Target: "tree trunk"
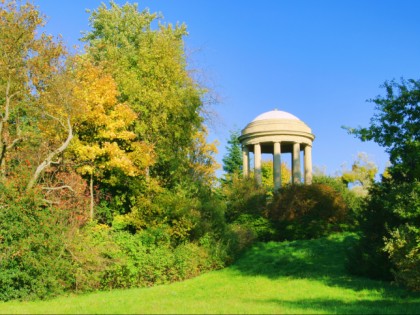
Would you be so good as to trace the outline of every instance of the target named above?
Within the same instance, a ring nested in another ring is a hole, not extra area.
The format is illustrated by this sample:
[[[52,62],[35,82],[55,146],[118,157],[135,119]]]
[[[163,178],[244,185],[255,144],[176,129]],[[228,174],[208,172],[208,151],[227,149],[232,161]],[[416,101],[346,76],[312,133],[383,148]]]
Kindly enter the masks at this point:
[[[12,97],[10,94],[10,77],[7,82],[5,94],[4,113],[3,115],[0,115],[0,176],[3,180],[6,175],[6,153],[8,145],[6,140],[7,124],[10,114],[10,102]]]
[[[90,220],[93,221],[94,215],[94,197],[93,180],[93,173],[92,171],[90,178]]]

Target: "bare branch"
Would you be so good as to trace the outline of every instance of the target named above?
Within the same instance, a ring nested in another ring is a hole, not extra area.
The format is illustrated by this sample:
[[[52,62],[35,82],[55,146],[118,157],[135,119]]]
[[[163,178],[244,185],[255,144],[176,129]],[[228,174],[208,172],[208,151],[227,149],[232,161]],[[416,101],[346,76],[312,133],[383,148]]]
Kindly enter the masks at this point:
[[[15,147],[17,144],[23,140],[22,138],[18,138],[16,139],[10,144],[6,147],[6,151],[8,151]]]
[[[71,186],[65,185],[64,186],[54,187],[42,187],[43,190],[47,190],[52,191],[56,190],[67,189],[73,192],[75,192]]]
[[[67,117],[68,130],[68,134],[67,138],[63,144],[58,148],[49,154],[44,160],[41,164],[39,164],[36,170],[31,179],[28,183],[26,190],[28,190],[32,189],[39,178],[44,169],[49,166],[52,162],[53,158],[57,155],[61,153],[67,148],[71,141],[73,137],[72,127],[70,117]]]
[[[44,114],[44,115],[53,119],[54,120],[55,120],[60,123],[63,128],[66,129],[66,127],[62,121],[62,120],[52,115],[45,113]]]

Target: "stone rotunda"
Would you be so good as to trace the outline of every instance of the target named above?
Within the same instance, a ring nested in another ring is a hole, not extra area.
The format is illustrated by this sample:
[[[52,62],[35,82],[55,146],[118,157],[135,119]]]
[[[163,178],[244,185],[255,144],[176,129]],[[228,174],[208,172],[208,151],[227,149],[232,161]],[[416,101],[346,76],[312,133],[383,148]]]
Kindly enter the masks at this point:
[[[262,183],[261,170],[261,153],[273,154],[274,186],[276,190],[282,186],[281,179],[281,153],[292,153],[292,183],[301,183],[301,151],[304,151],[304,184],[312,184],[312,143],[315,138],[308,126],[294,115],[283,111],[274,110],[262,114],[257,117],[243,129],[239,138],[242,145],[243,157],[243,171],[244,177],[248,177],[250,170],[250,152],[254,153],[254,170],[255,178],[258,184]]]

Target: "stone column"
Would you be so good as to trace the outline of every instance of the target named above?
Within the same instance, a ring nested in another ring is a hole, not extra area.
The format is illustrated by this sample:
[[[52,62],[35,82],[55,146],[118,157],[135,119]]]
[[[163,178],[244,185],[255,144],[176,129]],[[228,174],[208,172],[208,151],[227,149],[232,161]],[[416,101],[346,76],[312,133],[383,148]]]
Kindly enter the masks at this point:
[[[280,186],[282,185],[281,180],[281,143],[279,142],[275,142],[274,145],[273,167],[274,171],[273,177],[274,179],[274,186],[275,190],[277,190],[282,187]]]
[[[261,146],[259,143],[254,145],[254,173],[255,179],[257,184],[260,185],[262,184],[261,169]]]
[[[304,149],[304,169],[305,173],[304,178],[305,184],[308,185],[312,184],[312,146],[308,145],[306,145]]]
[[[243,177],[246,178],[249,176],[249,150],[247,146],[243,146],[242,148],[243,166]]]
[[[301,183],[301,175],[300,156],[300,144],[295,142],[294,144],[293,142],[292,162],[292,182],[293,184],[297,184]]]

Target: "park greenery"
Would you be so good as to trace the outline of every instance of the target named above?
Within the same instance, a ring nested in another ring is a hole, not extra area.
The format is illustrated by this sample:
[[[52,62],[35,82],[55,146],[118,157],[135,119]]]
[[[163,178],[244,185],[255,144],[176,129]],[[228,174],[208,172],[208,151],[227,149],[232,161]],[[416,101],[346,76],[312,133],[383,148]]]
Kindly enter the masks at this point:
[[[318,239],[283,242],[267,242],[254,244],[249,250],[232,265],[222,270],[213,271],[186,281],[152,287],[97,292],[80,295],[62,296],[52,300],[23,302],[13,301],[0,303],[0,314],[180,314],[417,314],[420,307],[420,298],[418,294],[409,292],[390,283],[349,275],[344,266],[345,250],[356,240],[352,233],[341,233]]]
[[[79,293],[100,290],[148,287],[182,281],[213,270],[253,265],[242,272],[264,271],[267,257],[252,258],[252,263],[238,260],[249,248],[264,247],[269,252],[276,246],[292,258],[300,251],[294,244],[308,245],[305,240],[335,237],[346,244],[330,263],[332,269],[347,265],[336,276],[341,279],[344,273],[395,282],[405,290],[420,291],[420,167],[420,81],[406,80],[385,82],[386,96],[373,99],[377,111],[368,128],[346,128],[349,132],[364,141],[375,141],[390,153],[390,165],[377,181],[377,168],[364,154],[360,155],[351,168],[334,177],[318,173],[310,186],[290,184],[290,168],[282,163],[283,187],[274,192],[271,161],[263,161],[262,185],[257,186],[252,176],[243,179],[239,131],[232,131],[223,165],[225,173],[220,180],[215,176],[217,144],[207,142],[205,87],[198,84],[189,71],[184,46],[187,26],[164,24],[159,16],[130,3],[120,6],[111,1],[90,12],[90,30],[81,38],[85,45],[83,52],[70,53],[62,41],[42,32],[45,18],[30,2],[0,0],[0,301],[43,299],[66,293]],[[295,268],[284,254],[280,253],[271,272],[286,276]],[[314,273],[321,261],[305,261],[310,255],[301,256],[298,273],[303,278]],[[351,235],[352,242],[344,241],[344,235]]]

